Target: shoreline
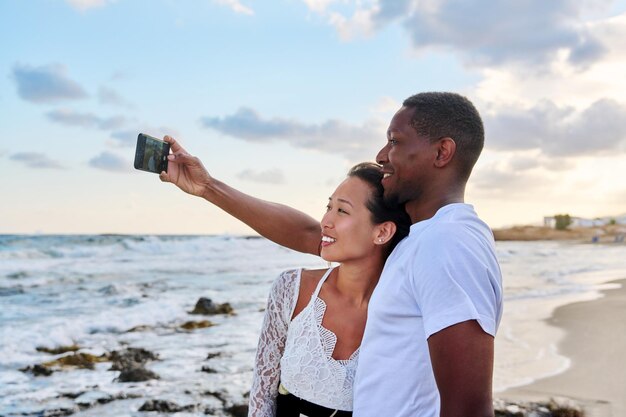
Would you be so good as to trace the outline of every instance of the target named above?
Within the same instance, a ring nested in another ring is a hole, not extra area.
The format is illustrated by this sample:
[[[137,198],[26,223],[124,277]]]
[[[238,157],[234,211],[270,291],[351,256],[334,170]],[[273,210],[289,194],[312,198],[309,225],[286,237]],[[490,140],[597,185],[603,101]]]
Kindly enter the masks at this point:
[[[589,227],[569,227],[563,230],[558,230],[552,227],[542,226],[524,225],[514,226],[506,228],[496,228],[492,230],[496,241],[569,241],[577,243],[598,243],[624,245],[626,234],[626,225],[617,225],[612,225]]]
[[[565,331],[565,336],[558,344],[558,352],[570,359],[571,364],[564,372],[534,381],[531,384],[510,388],[493,396],[499,399],[516,402],[521,401],[545,401],[558,397],[570,399],[579,404],[585,409],[587,417],[616,417],[626,415],[626,361],[624,357],[626,350],[626,278],[606,283],[620,285],[620,287],[601,291],[602,297],[593,300],[576,302],[558,307],[546,322],[550,325]]]

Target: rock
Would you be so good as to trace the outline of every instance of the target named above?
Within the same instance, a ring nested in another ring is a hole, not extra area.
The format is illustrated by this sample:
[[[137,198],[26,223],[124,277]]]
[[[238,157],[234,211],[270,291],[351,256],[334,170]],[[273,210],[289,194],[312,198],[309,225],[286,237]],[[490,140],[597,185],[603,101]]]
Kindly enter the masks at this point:
[[[210,353],[208,354],[206,359],[204,360],[208,360],[221,356],[221,352],[213,352],[215,353]]]
[[[188,411],[197,407],[193,404],[182,407],[175,403],[170,401],[162,400],[147,400],[141,407],[138,411],[154,411],[164,413],[175,413],[183,411]]]
[[[214,326],[215,324],[207,320],[203,320],[205,321],[189,321],[181,325],[180,327],[187,330],[191,330],[210,327]]]
[[[246,404],[237,404],[239,405],[234,405],[230,407],[225,410],[233,416],[236,417],[247,417],[248,413],[248,405]]]
[[[202,297],[197,302],[194,308],[190,313],[191,314],[213,315],[218,314],[234,314],[234,310],[229,303],[217,304],[212,302],[212,300],[208,298]]]
[[[217,371],[212,368],[207,366],[203,366],[201,369],[202,372],[211,373],[217,373]]]
[[[554,398],[547,402],[522,402],[516,403],[500,400],[494,400],[494,409],[496,417],[584,417],[584,412],[581,406],[571,400],[562,398]]]
[[[150,380],[155,379],[160,379],[160,377],[155,373],[145,368],[141,367],[133,367],[122,370],[120,374],[116,380],[118,382],[141,382]]]
[[[110,353],[109,358],[113,364],[110,370],[127,370],[125,369],[140,367],[149,361],[158,360],[158,355],[142,348],[134,348],[130,347],[120,351],[114,351]]]
[[[115,286],[116,285],[111,284],[106,286],[105,286],[97,290],[100,294],[108,296],[113,295],[117,295],[120,293],[119,292]]]
[[[512,405],[508,405],[505,407],[505,411],[506,411],[508,416],[516,416],[523,417],[524,415],[519,405],[515,404],[510,404]]]
[[[205,395],[214,397],[217,399],[224,405],[227,402],[225,397],[226,395],[226,393],[222,391],[206,391],[202,394]]]
[[[54,371],[43,365],[37,364],[35,365],[20,369],[21,372],[30,373],[31,373],[35,376],[48,376],[52,374],[53,372]]]
[[[80,411],[78,407],[74,407],[76,408],[68,408],[50,409],[43,411],[41,415],[44,417],[63,417],[71,415],[78,411]]]
[[[55,355],[61,354],[69,352],[75,352],[81,349],[80,348],[79,346],[74,344],[75,345],[63,346],[59,346],[55,348],[49,348],[41,346],[37,347],[36,346],[36,351],[41,352],[47,353]]]
[[[152,326],[144,325],[138,325],[126,330],[126,333],[134,332],[138,332],[152,330],[153,328]]]
[[[96,363],[108,361],[108,357],[104,355],[97,356],[85,353],[74,353],[74,354],[62,357],[52,361],[46,362],[42,365],[50,367],[53,366],[69,366],[76,367],[84,369],[94,369],[94,364]]]
[[[60,394],[56,397],[59,398],[64,398],[75,399],[81,396],[81,395],[85,394],[85,391],[78,391],[80,392],[73,393],[69,392],[63,393],[58,393]]]
[[[551,417],[583,417],[584,413],[582,407],[574,401],[567,398],[556,397],[551,399],[547,406],[551,413]]]
[[[159,356],[143,348],[129,348],[119,351],[112,351],[109,357],[113,364],[110,370],[121,370],[120,374],[116,380],[118,382],[141,382],[160,378],[157,374],[143,367],[148,361],[157,360]]]
[[[171,413],[178,412],[182,411],[181,407],[175,403],[163,400],[147,400],[140,408],[138,411],[147,411],[166,412]]]

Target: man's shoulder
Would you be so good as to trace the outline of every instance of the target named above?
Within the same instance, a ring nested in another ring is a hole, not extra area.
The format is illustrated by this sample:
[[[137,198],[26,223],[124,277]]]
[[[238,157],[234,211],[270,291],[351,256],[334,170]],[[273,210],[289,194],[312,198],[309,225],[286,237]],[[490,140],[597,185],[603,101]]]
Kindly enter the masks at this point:
[[[440,215],[434,217],[424,228],[420,236],[422,239],[433,240],[441,240],[445,242],[472,237],[493,241],[493,236],[492,231],[486,223],[478,217],[472,206],[464,204],[456,204],[451,207],[446,207],[446,211]]]
[[[454,261],[458,255],[465,254],[469,256],[492,257],[495,250],[495,245],[491,229],[476,216],[472,218],[465,218],[453,217],[441,219],[429,223],[417,234],[408,240],[405,251],[411,253],[413,259],[422,262],[426,259],[433,261],[437,259]]]

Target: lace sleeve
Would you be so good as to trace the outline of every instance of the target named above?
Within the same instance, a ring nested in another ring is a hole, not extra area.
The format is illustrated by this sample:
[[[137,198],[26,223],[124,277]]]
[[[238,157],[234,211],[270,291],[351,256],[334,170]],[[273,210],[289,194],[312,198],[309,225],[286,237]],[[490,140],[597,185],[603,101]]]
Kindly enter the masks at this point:
[[[299,286],[299,270],[290,270],[282,273],[275,281],[271,289],[263,322],[256,355],[252,387],[250,393],[248,417],[274,417],[276,412],[276,400],[278,393],[278,386],[280,375],[280,361],[283,354],[289,324],[297,298],[297,293]]]

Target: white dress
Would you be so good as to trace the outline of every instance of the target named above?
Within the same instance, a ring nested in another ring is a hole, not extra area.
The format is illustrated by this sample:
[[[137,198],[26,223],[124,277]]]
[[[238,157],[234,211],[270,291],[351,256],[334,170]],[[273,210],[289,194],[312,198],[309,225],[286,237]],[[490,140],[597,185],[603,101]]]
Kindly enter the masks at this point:
[[[276,413],[276,401],[279,381],[291,394],[308,401],[328,408],[348,411],[352,410],[352,394],[359,349],[354,352],[348,360],[334,360],[332,355],[337,339],[335,334],[321,326],[326,306],[325,302],[318,297],[322,285],[328,277],[333,268],[330,268],[319,282],[306,307],[291,321],[298,297],[302,270],[291,270],[283,272],[275,281],[270,292],[257,350],[254,374],[249,403],[249,417],[273,417]]]

